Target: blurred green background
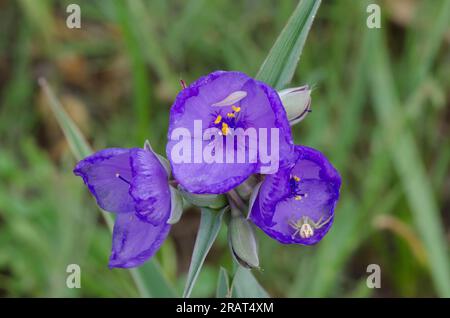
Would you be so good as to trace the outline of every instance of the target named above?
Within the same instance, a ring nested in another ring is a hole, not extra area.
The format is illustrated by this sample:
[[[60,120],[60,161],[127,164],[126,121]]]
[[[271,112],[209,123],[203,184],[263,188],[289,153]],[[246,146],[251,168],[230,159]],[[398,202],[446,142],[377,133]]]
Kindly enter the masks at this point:
[[[127,270],[107,269],[111,237],[94,203],[80,180],[72,175],[74,160],[36,80],[40,75],[47,78],[66,109],[95,148],[140,146],[147,137],[158,152],[164,153],[169,109],[178,91],[180,77],[189,82],[216,69],[239,70],[254,76],[298,1],[242,0],[110,1],[0,0],[0,297],[37,296],[87,297],[139,296]],[[377,2],[382,8],[382,29],[367,29],[367,2],[362,0],[324,1],[321,6],[305,46],[291,86],[313,85],[313,113],[293,129],[296,142],[322,150],[342,174],[343,186],[333,228],[324,240],[315,247],[282,246],[259,232],[261,269],[254,274],[273,297],[407,297],[448,296],[450,223],[450,1],[389,0]],[[181,292],[187,271],[199,221],[199,211],[191,210],[173,228],[169,239],[157,256],[165,275]],[[220,265],[230,263],[225,229],[221,231],[192,295],[208,297],[214,295]],[[82,272],[82,289],[66,288],[66,266],[72,263],[80,264]],[[81,29],[68,29],[65,22],[68,3],[78,3],[81,8]],[[366,288],[367,266],[372,263],[381,265],[382,289]],[[380,33],[378,44],[371,40],[375,31]]]

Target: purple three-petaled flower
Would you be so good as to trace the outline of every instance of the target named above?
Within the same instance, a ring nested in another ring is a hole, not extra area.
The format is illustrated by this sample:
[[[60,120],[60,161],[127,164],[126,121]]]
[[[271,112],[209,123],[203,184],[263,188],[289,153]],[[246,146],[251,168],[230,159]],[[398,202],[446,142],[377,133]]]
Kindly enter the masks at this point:
[[[96,199],[99,206],[103,209],[117,214],[113,232],[112,251],[109,263],[110,268],[116,267],[127,268],[141,265],[157,251],[169,233],[170,226],[167,222],[170,216],[171,205],[170,192],[167,173],[159,160],[154,153],[146,149],[134,148],[130,149],[116,148],[102,150],[80,161],[74,169],[74,173],[82,178]]]
[[[171,109],[168,135],[167,156],[171,164],[173,175],[182,186],[190,192],[200,194],[206,193],[213,194],[224,193],[236,187],[254,173],[264,173],[263,169],[267,168],[267,173],[273,173],[290,159],[285,157],[276,158],[277,164],[272,167],[266,167],[266,163],[262,149],[266,149],[271,156],[278,157],[278,153],[288,155],[292,153],[293,145],[289,123],[284,108],[276,91],[269,86],[242,73],[231,71],[217,71],[199,79],[181,91],[178,95]],[[248,138],[237,141],[229,147],[233,137],[238,135],[240,129],[245,132],[254,129],[259,142],[266,142],[263,147],[259,144],[251,146]],[[214,148],[211,156],[216,156],[220,159],[208,161],[202,151],[207,150],[213,139],[216,145],[221,144],[225,150],[219,154]],[[206,130],[216,129],[218,133],[208,138],[202,136]],[[180,139],[185,144],[188,138],[188,147],[180,151]],[[241,161],[237,160],[239,149],[246,159]],[[225,158],[236,158],[229,161]]]
[[[329,230],[333,222],[335,206],[338,200],[341,182],[339,174],[322,153],[314,149],[303,146],[295,146],[295,151],[297,158],[289,168],[280,169],[276,174],[269,175],[265,178],[253,203],[250,219],[269,236],[284,244],[298,244],[311,245],[320,241]]]

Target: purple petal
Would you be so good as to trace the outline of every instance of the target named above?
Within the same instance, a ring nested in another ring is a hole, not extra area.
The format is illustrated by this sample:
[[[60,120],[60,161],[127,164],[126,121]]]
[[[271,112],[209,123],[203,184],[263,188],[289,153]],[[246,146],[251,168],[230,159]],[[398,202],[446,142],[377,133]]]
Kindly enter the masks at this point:
[[[284,167],[295,159],[295,155],[291,130],[287,117],[287,115],[277,92],[265,83],[258,81],[252,81],[246,83],[243,88],[248,93],[247,98],[242,101],[241,107],[246,116],[253,127],[266,128],[268,132],[268,144],[270,145],[272,141],[270,137],[270,129],[274,128],[279,129],[279,141],[278,139],[280,158],[280,167]]]
[[[170,112],[170,118],[168,135],[169,141],[173,130],[179,127],[184,127],[193,132],[194,120],[201,120],[209,123],[211,120],[211,105],[226,98],[231,92],[239,90],[250,78],[244,74],[239,72],[234,72],[216,71],[200,78],[184,89],[178,94]],[[204,124],[204,129],[207,128]]]
[[[115,148],[111,148],[102,150],[93,154],[80,161],[76,166],[74,170],[74,174],[83,178],[84,182],[96,199],[99,206],[106,211],[120,213],[134,212],[134,204],[133,200],[129,194],[129,183],[127,183],[131,178],[131,174],[129,149]],[[119,174],[121,178],[117,177]]]
[[[155,254],[166,238],[169,232],[171,226],[166,223],[167,219],[156,226],[141,220],[135,214],[118,214],[115,222],[113,234],[112,250],[109,263],[109,268],[127,268],[139,266]]]
[[[290,169],[280,169],[278,173],[266,176],[260,188],[258,198],[255,200],[261,205],[260,216],[263,222],[268,225],[272,223],[273,213],[278,203],[289,195],[289,188],[288,184],[290,176]]]
[[[256,168],[256,164],[251,165],[247,164],[234,164],[232,169],[225,169],[225,164],[216,163],[208,164],[195,164],[183,164],[183,167],[179,164],[173,165],[173,174],[176,180],[183,180],[182,186],[189,192],[197,194],[218,194],[227,192],[243,182],[252,174],[253,174]]]
[[[136,212],[139,217],[146,221],[156,225],[160,224],[170,213],[170,192],[167,173],[153,152],[137,148],[130,151],[130,159],[132,174],[130,193],[136,204]]]
[[[293,152],[292,136],[286,114],[278,95],[274,90],[265,84],[257,81],[240,72],[230,72],[218,71],[201,78],[179,93],[174,104],[171,109],[167,148],[166,152],[172,167],[173,174],[183,187],[194,193],[224,193],[237,186],[245,180],[252,174],[260,171],[262,165],[260,160],[252,163],[247,159],[245,163],[225,163],[205,163],[202,157],[199,162],[194,159],[195,142],[199,142],[203,147],[203,151],[208,143],[194,138],[194,121],[201,121],[203,131],[214,126],[214,121],[219,115],[224,121],[232,111],[232,106],[212,106],[222,101],[236,92],[243,92],[246,96],[234,105],[241,107],[236,116],[236,126],[231,128],[267,128],[270,141],[270,128],[279,129],[279,137],[280,153],[284,154],[287,158],[280,158],[282,167],[286,163],[292,160],[288,158]],[[184,128],[191,134],[190,147],[190,154],[185,162],[176,162],[172,157],[172,151],[179,141],[172,139],[172,134],[176,128]],[[247,146],[245,158],[249,158]]]
[[[334,217],[334,209],[338,200],[341,181],[339,174],[329,162],[323,154],[316,150],[302,146],[296,146],[295,149],[298,156],[295,166],[289,169],[282,169],[277,174],[266,177],[251,212],[251,220],[268,235],[282,243],[312,245],[321,240],[331,227]],[[313,227],[314,233],[310,238],[302,238],[291,224],[297,222],[307,216],[312,222],[322,225],[318,228]],[[295,190],[304,195],[300,200],[292,195],[289,180],[294,176],[301,178]],[[275,191],[278,187],[279,192]]]

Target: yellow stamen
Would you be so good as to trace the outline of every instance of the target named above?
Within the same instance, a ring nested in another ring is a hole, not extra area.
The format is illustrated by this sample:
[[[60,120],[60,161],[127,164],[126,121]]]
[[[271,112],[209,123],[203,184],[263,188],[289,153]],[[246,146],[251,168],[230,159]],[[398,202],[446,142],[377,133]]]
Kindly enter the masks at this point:
[[[220,115],[218,115],[215,120],[214,123],[215,124],[219,124],[221,122],[222,118],[222,116]]]
[[[233,105],[232,107],[233,111],[237,113],[241,111],[241,108],[239,107],[237,107]]]
[[[297,182],[301,181],[299,180],[301,179],[297,176],[293,176],[293,179]]]
[[[227,117],[230,118],[234,118],[235,116],[235,114],[233,113],[227,113]]]
[[[297,195],[293,198],[298,201],[302,199],[302,196],[301,195]]]
[[[224,123],[222,123],[222,127],[221,132],[222,130],[223,135],[227,135],[228,134],[229,128],[228,124]]]

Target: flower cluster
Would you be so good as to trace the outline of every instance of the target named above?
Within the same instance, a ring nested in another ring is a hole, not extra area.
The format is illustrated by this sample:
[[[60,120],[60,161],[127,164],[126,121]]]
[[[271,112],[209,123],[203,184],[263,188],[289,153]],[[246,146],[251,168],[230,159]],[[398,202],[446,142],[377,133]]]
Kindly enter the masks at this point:
[[[166,152],[168,161],[154,152],[148,144],[143,148],[113,148],[102,150],[80,161],[73,172],[82,179],[103,210],[116,214],[109,267],[135,267],[149,259],[159,248],[169,233],[171,224],[179,220],[181,197],[190,202],[211,202],[223,193],[227,199],[216,207],[230,206],[229,238],[232,255],[244,266],[257,268],[258,262],[252,222],[271,237],[282,243],[311,245],[321,240],[332,225],[341,182],[339,175],[322,153],[309,147],[294,145],[290,126],[302,120],[310,110],[310,89],[306,86],[277,92],[268,85],[239,72],[216,71],[199,79],[180,91],[171,109]]]

